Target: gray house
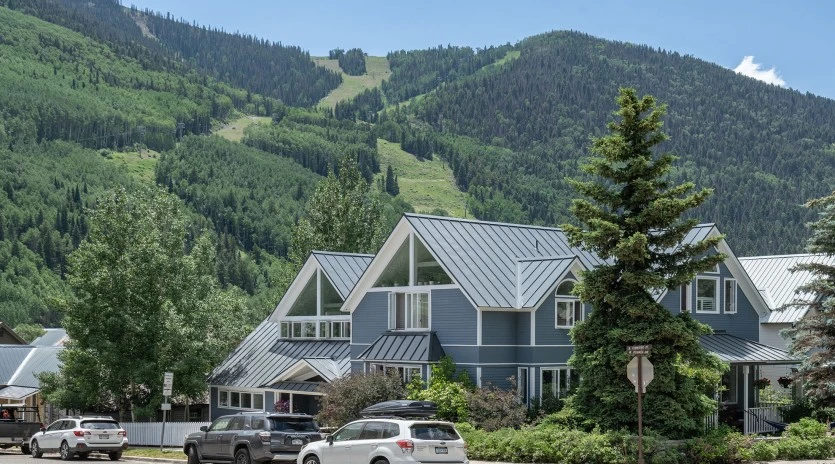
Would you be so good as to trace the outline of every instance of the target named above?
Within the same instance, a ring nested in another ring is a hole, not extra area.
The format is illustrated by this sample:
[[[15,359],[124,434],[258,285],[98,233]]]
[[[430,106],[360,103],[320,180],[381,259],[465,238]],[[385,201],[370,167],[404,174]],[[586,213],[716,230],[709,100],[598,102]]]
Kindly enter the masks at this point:
[[[345,253],[313,252],[308,259],[269,318],[260,324],[210,375],[210,415],[213,420],[221,415],[247,410],[279,410],[314,414],[318,411],[319,385],[347,374],[349,369],[349,343],[352,329],[351,316],[340,311],[343,302],[371,260],[373,256]]]
[[[598,256],[570,246],[561,229],[405,214],[376,255],[355,257],[365,268],[354,275],[325,264],[330,254],[314,253],[268,321],[255,332],[278,337],[264,342],[274,358],[290,347],[306,343],[312,347],[339,346],[346,351],[337,364],[352,372],[384,371],[399,374],[405,382],[417,377],[429,379],[431,365],[447,354],[479,385],[509,387],[515,378],[521,401],[529,405],[546,394],[563,396],[578,378],[566,363],[574,350],[568,333],[575,323],[584,319],[590,308],[570,293],[582,272],[604,263]],[[698,275],[692,283],[674,291],[660,290],[654,296],[672,312],[690,312],[693,317],[712,326],[716,333],[702,338],[702,344],[732,366],[726,378],[723,403],[739,410],[739,419],[749,432],[759,428],[749,424],[752,413],[773,418],[774,411],[755,411],[758,400],[754,382],[762,366],[796,362],[784,351],[759,343],[759,321],[770,314],[768,305],[726,243],[722,240],[715,251],[728,254],[728,259],[712,271]],[[315,395],[314,390],[290,389],[286,382],[328,381],[307,355],[294,354],[279,363],[264,362],[252,369],[243,348],[252,342],[251,337],[212,375],[213,395],[243,378],[248,388],[266,389],[265,395],[275,392]],[[696,226],[685,239],[685,244],[720,234],[713,223]],[[334,323],[348,323],[349,335],[343,325],[335,329]],[[333,340],[337,330],[345,341]],[[247,375],[237,374],[223,377],[240,369]],[[265,397],[265,405],[277,397]]]

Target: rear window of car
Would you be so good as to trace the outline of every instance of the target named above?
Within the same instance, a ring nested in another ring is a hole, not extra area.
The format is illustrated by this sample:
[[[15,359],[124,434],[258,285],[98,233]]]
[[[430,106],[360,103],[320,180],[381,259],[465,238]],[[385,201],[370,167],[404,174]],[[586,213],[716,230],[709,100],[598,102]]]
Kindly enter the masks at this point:
[[[312,418],[295,418],[291,417],[285,418],[270,417],[269,420],[270,426],[270,430],[284,432],[318,432],[319,430],[318,425],[314,422]]]
[[[420,423],[422,424],[413,424],[410,428],[412,437],[416,439],[431,440],[456,440],[460,438],[453,426],[448,424]]]
[[[82,421],[80,426],[82,428],[94,430],[115,430],[120,428],[118,423],[113,421],[106,421],[97,420],[93,421]]]

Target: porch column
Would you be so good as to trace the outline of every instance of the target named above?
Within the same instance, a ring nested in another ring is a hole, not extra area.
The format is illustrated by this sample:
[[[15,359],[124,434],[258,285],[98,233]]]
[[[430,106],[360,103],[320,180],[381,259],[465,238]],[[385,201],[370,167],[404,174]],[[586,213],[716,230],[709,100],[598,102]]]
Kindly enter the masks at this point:
[[[749,415],[748,411],[749,405],[749,379],[750,365],[743,365],[744,385],[744,399],[743,408],[744,434],[749,434]]]

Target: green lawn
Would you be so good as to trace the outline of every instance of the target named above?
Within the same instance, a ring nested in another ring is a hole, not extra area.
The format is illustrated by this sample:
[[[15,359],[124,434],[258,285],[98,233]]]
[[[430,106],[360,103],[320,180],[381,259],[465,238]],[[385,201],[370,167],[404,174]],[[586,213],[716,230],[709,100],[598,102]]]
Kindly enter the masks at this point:
[[[154,171],[160,154],[152,150],[143,149],[141,153],[135,151],[127,152],[112,152],[108,160],[118,165],[122,166],[132,175],[143,180],[153,182],[155,176]]]
[[[456,217],[463,217],[466,195],[455,186],[451,168],[438,158],[421,161],[413,155],[403,151],[398,143],[392,143],[382,139],[378,139],[378,149],[381,170],[384,174],[390,163],[398,179],[400,193],[406,201],[410,203],[418,213],[430,213],[436,209],[443,209],[450,215]]]
[[[348,100],[354,97],[366,89],[371,89],[380,86],[383,80],[387,79],[391,73],[387,59],[384,57],[376,57],[366,56],[366,66],[367,74],[360,76],[351,76],[343,73],[337,62],[339,61],[320,57],[312,59],[317,65],[342,73],[343,81],[341,85],[332,91],[319,102],[319,106],[330,108],[334,108],[337,102]]]
[[[238,119],[229,122],[213,133],[234,142],[240,142],[243,136],[244,129],[253,124],[268,124],[272,121],[270,117],[263,117],[244,115]]]
[[[155,458],[176,459],[186,461],[186,456],[181,449],[165,448],[161,452],[159,447],[139,447],[137,448],[130,448],[122,453],[125,456]]]

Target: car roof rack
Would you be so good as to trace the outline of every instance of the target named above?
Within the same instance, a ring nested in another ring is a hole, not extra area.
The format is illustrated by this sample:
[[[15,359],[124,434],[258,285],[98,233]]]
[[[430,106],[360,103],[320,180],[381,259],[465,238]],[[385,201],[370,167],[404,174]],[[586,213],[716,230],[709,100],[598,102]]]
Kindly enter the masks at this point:
[[[434,417],[437,413],[437,406],[434,402],[424,401],[400,400],[395,400],[378,403],[361,410],[360,415],[364,418],[383,418],[406,419],[426,419]]]

